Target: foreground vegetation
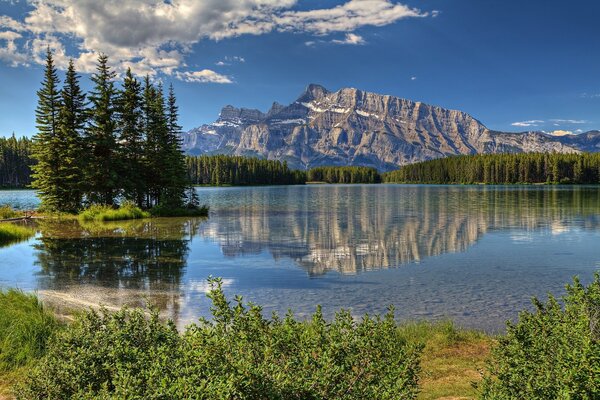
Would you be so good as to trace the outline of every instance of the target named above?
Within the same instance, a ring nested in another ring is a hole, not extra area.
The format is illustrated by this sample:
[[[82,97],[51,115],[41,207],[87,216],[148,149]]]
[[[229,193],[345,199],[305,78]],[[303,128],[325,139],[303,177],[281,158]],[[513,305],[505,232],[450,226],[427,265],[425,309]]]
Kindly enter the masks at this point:
[[[53,314],[45,308],[35,295],[29,295],[17,290],[12,289],[0,293],[0,397],[9,394],[10,385],[23,379],[36,361],[45,354],[48,341],[56,334],[60,326]]]
[[[407,165],[395,171],[389,172],[383,175],[383,181],[387,183],[464,184],[482,183],[487,184],[539,184],[543,183],[580,184],[600,184],[600,153],[565,154],[559,153],[520,153],[518,154],[495,154],[460,156],[444,158]]]
[[[348,312],[340,312],[332,322],[325,322],[319,308],[309,321],[297,321],[293,316],[264,318],[259,306],[244,304],[239,297],[231,305],[224,295],[219,280],[211,280],[212,320],[202,320],[179,333],[172,323],[161,323],[156,312],[124,309],[116,313],[89,311],[78,315],[72,323],[62,327],[34,296],[12,290],[0,294],[0,389],[8,389],[8,382],[17,383],[13,388],[19,399],[122,399],[131,398],[282,399],[362,399],[366,398],[395,399],[479,398],[488,400],[503,399],[595,399],[600,397],[600,336],[598,332],[600,301],[600,278],[598,274],[587,288],[577,280],[567,288],[567,295],[559,301],[551,296],[546,304],[534,299],[535,310],[521,313],[518,322],[509,325],[506,335],[493,339],[480,333],[458,330],[450,323],[395,323],[392,311],[384,317],[365,317],[357,322]],[[486,373],[480,384],[481,372],[485,367]]]

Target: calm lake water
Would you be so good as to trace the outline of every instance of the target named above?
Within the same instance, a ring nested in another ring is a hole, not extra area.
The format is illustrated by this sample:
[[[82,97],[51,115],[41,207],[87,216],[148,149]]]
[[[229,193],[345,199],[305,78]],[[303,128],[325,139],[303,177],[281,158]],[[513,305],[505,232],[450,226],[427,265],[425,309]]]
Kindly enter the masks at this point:
[[[33,239],[0,249],[0,286],[35,290],[60,309],[103,304],[109,308],[152,303],[181,327],[207,313],[210,305],[205,296],[208,276],[222,277],[227,294],[242,294],[246,300],[263,305],[267,312],[293,310],[297,316],[308,316],[319,303],[328,317],[340,308],[347,308],[357,315],[383,312],[392,303],[399,319],[453,319],[460,325],[494,332],[503,330],[505,320],[515,318],[519,310],[529,307],[531,297],[563,293],[563,287],[575,274],[588,283],[600,266],[600,187],[546,187],[375,185],[300,186],[197,189],[202,200],[211,206],[210,219],[159,219],[118,223],[80,225],[76,222],[40,221],[35,225],[39,233]],[[29,209],[38,203],[31,191],[0,191],[0,203]]]

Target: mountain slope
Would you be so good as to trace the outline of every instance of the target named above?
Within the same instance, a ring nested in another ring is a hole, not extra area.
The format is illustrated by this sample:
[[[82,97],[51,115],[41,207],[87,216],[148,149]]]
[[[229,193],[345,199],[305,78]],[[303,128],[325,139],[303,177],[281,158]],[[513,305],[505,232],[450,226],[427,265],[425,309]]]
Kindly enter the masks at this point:
[[[215,123],[196,128],[184,134],[184,149],[191,154],[225,154],[252,155],[287,161],[293,168],[308,168],[325,165],[351,165],[372,166],[384,172],[405,164],[452,155],[483,153],[544,151],[570,152],[585,151],[600,151],[600,132],[595,131],[584,134],[556,137],[539,132],[509,133],[492,131],[468,114],[395,97],[366,92],[350,87],[331,93],[320,85],[310,84],[295,102],[287,106],[275,103],[267,113],[256,110],[226,106]]]

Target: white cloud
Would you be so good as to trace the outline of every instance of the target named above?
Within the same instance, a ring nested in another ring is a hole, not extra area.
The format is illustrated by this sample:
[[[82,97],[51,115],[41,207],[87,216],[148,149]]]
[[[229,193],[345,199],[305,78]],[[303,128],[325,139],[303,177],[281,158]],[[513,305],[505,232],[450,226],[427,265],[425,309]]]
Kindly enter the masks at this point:
[[[227,66],[232,64],[233,63],[245,63],[246,61],[244,57],[236,56],[227,56],[223,58],[225,59],[219,61],[215,63],[215,65],[220,66]]]
[[[417,79],[417,77],[416,76],[412,76],[410,79],[412,80],[410,81],[416,81]]]
[[[366,44],[366,42],[362,36],[352,33],[347,33],[344,39],[340,40],[332,40],[332,43],[338,44],[353,45],[362,45]]]
[[[233,81],[230,77],[223,75],[211,70],[206,69],[198,71],[175,72],[175,76],[179,79],[187,82],[206,83],[213,83],[226,84],[233,83]]]
[[[585,124],[589,122],[590,121],[585,120],[565,119],[551,119],[550,121],[555,123],[558,124]]]
[[[597,99],[600,98],[600,93],[587,93],[585,92],[580,95],[581,98]]]
[[[550,135],[555,136],[564,136],[571,135],[575,134],[571,131],[565,130],[555,130],[551,132],[546,132]]]
[[[71,56],[86,73],[93,68],[97,52],[104,52],[110,56],[115,65],[127,65],[142,73],[182,76],[182,69],[186,68],[185,59],[194,44],[204,39],[221,40],[242,35],[259,35],[271,32],[298,32],[320,35],[336,33],[346,33],[345,44],[361,44],[362,38],[352,31],[365,26],[384,26],[406,18],[421,18],[438,14],[424,12],[390,0],[349,0],[341,5],[330,8],[297,11],[293,9],[299,0],[128,0],[30,0],[29,4],[32,8],[22,22],[6,16],[0,16],[0,31],[24,32],[24,37],[9,41],[12,51],[5,47],[1,50],[13,54],[28,55],[32,62],[40,62],[39,50],[49,45],[62,51],[68,42]],[[245,62],[241,56],[228,62]],[[64,61],[59,59],[58,66],[65,66]]]
[[[518,127],[528,127],[537,126],[542,123],[544,123],[544,121],[542,120],[529,120],[527,121],[514,122],[510,125]]]

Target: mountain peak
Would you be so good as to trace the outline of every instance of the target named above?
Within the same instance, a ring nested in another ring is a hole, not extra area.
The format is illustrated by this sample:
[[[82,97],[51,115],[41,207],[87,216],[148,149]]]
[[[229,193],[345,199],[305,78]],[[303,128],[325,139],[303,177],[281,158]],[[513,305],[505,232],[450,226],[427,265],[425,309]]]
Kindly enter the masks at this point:
[[[312,83],[307,86],[305,90],[300,96],[297,100],[297,102],[309,102],[316,99],[323,97],[329,93],[329,92],[326,88],[322,86],[317,84]]]

